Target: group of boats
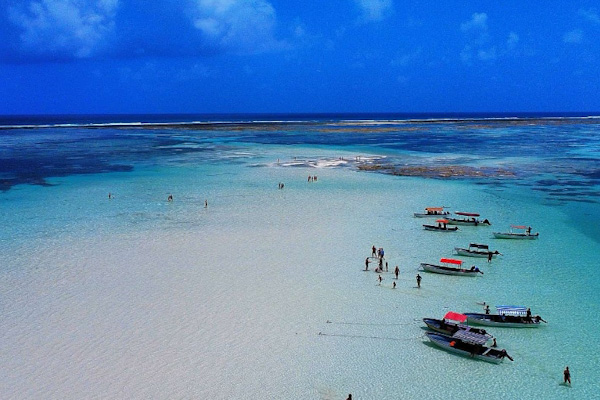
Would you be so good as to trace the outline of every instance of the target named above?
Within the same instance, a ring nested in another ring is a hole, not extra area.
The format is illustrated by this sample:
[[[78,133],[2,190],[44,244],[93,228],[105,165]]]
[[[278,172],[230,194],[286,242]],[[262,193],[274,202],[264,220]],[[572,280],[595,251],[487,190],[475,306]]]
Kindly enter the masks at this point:
[[[496,306],[498,314],[489,314],[489,306],[486,306],[486,313],[462,313],[450,312],[446,313],[443,319],[423,318],[424,323],[432,331],[426,333],[427,338],[435,345],[449,352],[478,359],[489,362],[498,364],[505,358],[513,359],[504,349],[500,350],[496,348],[496,339],[484,329],[472,326],[477,325],[518,328],[540,327],[540,322],[546,322],[539,316],[532,316],[529,308],[521,306]]]
[[[506,358],[513,359],[504,349],[500,350],[496,348],[496,339],[484,329],[473,325],[498,327],[527,328],[539,327],[544,320],[538,315],[532,317],[530,309],[522,306],[496,306],[497,314],[490,314],[489,305],[482,304],[486,306],[483,313],[465,313],[447,312],[443,319],[423,318],[424,322],[431,331],[426,333],[427,338],[435,345],[449,352],[482,360],[493,363],[500,363]],[[454,232],[458,230],[458,225],[470,226],[491,225],[488,219],[480,220],[480,214],[467,212],[455,212],[454,216],[442,207],[427,207],[424,213],[415,213],[414,217],[437,217],[436,224],[422,224],[425,230],[445,232]],[[484,274],[475,265],[465,269],[463,260],[451,258],[441,258],[439,264],[427,263],[420,264],[422,270],[445,275],[476,276]],[[460,256],[486,258],[490,261],[495,257],[502,254],[497,250],[491,250],[488,244],[470,243],[468,247],[454,247],[455,253]],[[538,239],[539,233],[531,233],[531,227],[520,225],[511,225],[509,232],[493,232],[493,237],[497,239]]]
[[[446,207],[426,207],[424,213],[414,213],[414,216],[419,218],[428,217],[444,217],[436,220],[437,225],[431,224],[422,224],[425,230],[448,232],[454,232],[459,229],[457,225],[469,225],[473,226],[484,225],[491,225],[488,219],[481,220],[478,218],[481,214],[469,212],[460,212],[458,211],[454,213],[458,218],[451,217],[452,213],[443,209]],[[484,273],[476,267],[464,268],[462,260],[443,258],[440,261],[441,264],[421,263],[421,267],[424,271],[450,275],[475,276]],[[454,250],[458,256],[486,258],[490,261],[495,257],[502,254],[497,250],[491,250],[487,244],[474,243],[470,243],[468,247],[455,247]],[[511,229],[507,232],[493,232],[494,238],[503,239],[536,239],[540,233],[531,233],[531,227],[520,225],[511,225]]]
[[[420,218],[427,217],[439,217],[435,222],[437,224],[422,224],[425,230],[445,232],[455,232],[459,229],[457,225],[468,226],[491,225],[488,219],[479,220],[480,213],[465,212],[457,211],[454,213],[456,217],[452,217],[452,213],[443,209],[446,207],[427,207],[423,213],[414,213],[414,217]],[[531,233],[531,226],[517,225],[511,225],[509,232],[493,232],[493,237],[499,239],[537,239],[540,233]]]

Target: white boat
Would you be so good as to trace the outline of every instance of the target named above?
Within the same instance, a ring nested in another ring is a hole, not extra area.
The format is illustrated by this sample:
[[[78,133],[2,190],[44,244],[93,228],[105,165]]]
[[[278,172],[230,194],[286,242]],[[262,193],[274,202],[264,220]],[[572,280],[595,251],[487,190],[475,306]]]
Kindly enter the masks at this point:
[[[441,258],[440,262],[446,265],[440,265],[425,263],[420,263],[421,267],[424,271],[441,274],[449,275],[472,276],[476,276],[484,273],[477,268],[479,267],[473,266],[469,269],[464,268],[460,268],[464,262],[461,260],[445,258]],[[460,267],[452,267],[449,265],[457,265]]]
[[[464,212],[456,211],[455,214],[463,218],[448,218],[448,224],[453,225],[469,225],[473,226],[484,225],[491,225],[487,218],[482,221],[477,218],[481,215],[477,213]]]
[[[523,328],[533,328],[541,326],[541,322],[547,323],[539,316],[532,316],[529,308],[521,306],[495,306],[499,314],[473,313],[464,313],[467,317],[467,323],[479,325],[500,327]]]
[[[423,224],[424,229],[427,230],[433,231],[450,232],[454,232],[458,230],[458,227],[448,227],[448,220],[446,219],[438,219],[437,221],[436,219],[437,225]]]
[[[426,207],[424,213],[414,213],[414,217],[420,218],[425,217],[432,217],[447,216],[452,214],[448,211],[444,211],[444,207]]]
[[[530,240],[539,238],[539,232],[531,233],[531,227],[520,225],[511,225],[511,228],[509,232],[493,232],[494,237],[498,239],[528,239]]]
[[[489,246],[485,244],[470,243],[468,248],[464,248],[456,247],[454,249],[457,255],[484,258],[488,258],[490,254],[494,257],[500,254],[497,250],[493,251],[489,251]]]
[[[446,351],[461,355],[497,364],[503,361],[506,356],[512,361],[513,360],[504,349],[500,350],[490,347],[484,345],[490,339],[486,336],[460,330],[451,336],[433,332],[427,332],[426,334],[429,340],[433,343]]]

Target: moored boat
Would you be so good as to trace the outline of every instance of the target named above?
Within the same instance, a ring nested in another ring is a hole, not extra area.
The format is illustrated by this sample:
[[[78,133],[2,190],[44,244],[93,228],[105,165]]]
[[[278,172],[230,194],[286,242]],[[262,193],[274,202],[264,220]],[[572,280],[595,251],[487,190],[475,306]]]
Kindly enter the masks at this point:
[[[429,217],[444,216],[451,215],[450,211],[446,211],[445,212],[444,207],[426,207],[424,213],[414,213],[414,217],[419,217],[417,218],[425,217]]]
[[[493,232],[493,236],[498,239],[528,239],[530,240],[539,238],[539,232],[531,233],[531,226],[515,225],[511,225],[509,232]]]
[[[464,331],[459,331],[451,336],[433,332],[427,332],[426,335],[430,341],[439,347],[447,351],[464,356],[470,357],[497,364],[503,361],[506,356],[512,361],[513,360],[504,349],[500,350],[490,347],[484,346],[488,339],[487,336],[477,334]]]
[[[445,258],[441,258],[439,262],[446,265],[441,265],[425,263],[420,264],[422,269],[428,272],[450,275],[474,276],[484,273],[477,268],[479,267],[473,266],[469,269],[461,268],[463,261],[461,260]],[[457,265],[460,267],[452,267],[449,265]]]
[[[539,315],[535,316],[531,315],[530,309],[522,306],[496,306],[498,314],[476,313],[464,313],[467,317],[467,323],[486,326],[522,328],[533,328],[541,326],[541,322],[547,323]]]
[[[497,250],[493,251],[489,251],[489,246],[485,244],[470,243],[468,248],[464,248],[456,247],[454,249],[457,255],[484,258],[488,258],[490,254],[494,257],[500,254]]]
[[[424,323],[426,324],[428,328],[437,332],[448,335],[452,335],[460,330],[471,332],[486,336],[490,339],[494,338],[489,334],[487,333],[485,329],[469,326],[463,324],[467,319],[466,315],[450,311],[445,314],[443,319],[423,318]]]
[[[484,225],[492,225],[487,218],[482,221],[477,218],[481,215],[477,213],[462,212],[456,211],[455,214],[461,218],[448,218],[448,224],[453,225],[469,225],[473,226]]]
[[[437,225],[423,224],[424,229],[427,230],[433,231],[450,232],[454,232],[458,230],[458,227],[448,227],[448,220],[446,219],[438,219],[437,221],[436,219]]]

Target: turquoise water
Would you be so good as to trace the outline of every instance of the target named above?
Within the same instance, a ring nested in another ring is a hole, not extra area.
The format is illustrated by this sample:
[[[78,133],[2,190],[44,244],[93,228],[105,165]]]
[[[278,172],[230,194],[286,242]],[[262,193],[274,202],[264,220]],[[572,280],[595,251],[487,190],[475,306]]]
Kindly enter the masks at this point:
[[[3,132],[3,175],[9,182],[0,196],[0,215],[4,225],[0,234],[2,398],[345,398],[350,391],[355,399],[440,398],[595,398],[597,389],[599,303],[600,276],[596,264],[600,236],[597,225],[595,124],[546,124],[468,126],[419,124],[392,132],[360,125],[325,133],[322,125],[226,130],[221,131],[53,128]],[[424,337],[422,317],[441,317],[446,311],[477,312],[481,302],[528,305],[549,323],[538,329],[489,329],[516,361],[495,365],[458,357],[431,346]],[[515,170],[515,178],[439,179],[394,176],[355,170],[357,156],[398,164],[506,165]],[[422,289],[414,288],[420,262],[435,262],[470,242],[484,242],[504,254],[489,265],[484,260],[463,258],[485,271],[479,278],[452,277],[423,273]],[[466,227],[449,234],[424,231],[413,213],[440,204],[455,210],[479,212],[493,223],[491,227]],[[382,285],[377,285],[377,273],[361,271],[372,246],[384,247],[391,271],[398,264],[401,271],[397,289],[392,289],[392,272],[384,273]],[[492,240],[491,231],[508,229],[510,224],[525,224],[540,232],[539,241]],[[572,370],[573,388],[560,386],[565,365]],[[480,144],[465,148],[461,131]],[[318,175],[318,182],[307,182],[307,175]]]

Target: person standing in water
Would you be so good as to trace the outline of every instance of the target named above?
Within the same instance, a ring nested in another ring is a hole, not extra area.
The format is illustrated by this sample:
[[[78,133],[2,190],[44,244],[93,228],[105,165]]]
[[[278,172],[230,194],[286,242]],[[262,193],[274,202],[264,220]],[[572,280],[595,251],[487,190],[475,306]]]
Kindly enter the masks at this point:
[[[419,289],[421,284],[421,279],[422,279],[420,275],[418,274],[417,273],[416,279],[418,287]]]
[[[369,267],[369,260],[368,256],[365,260],[365,271],[367,271]]]
[[[397,281],[399,274],[399,268],[397,265],[395,268],[395,278]]]
[[[567,384],[567,382],[570,387],[571,383],[571,379],[569,367],[567,366],[563,372],[564,378],[564,383]]]

